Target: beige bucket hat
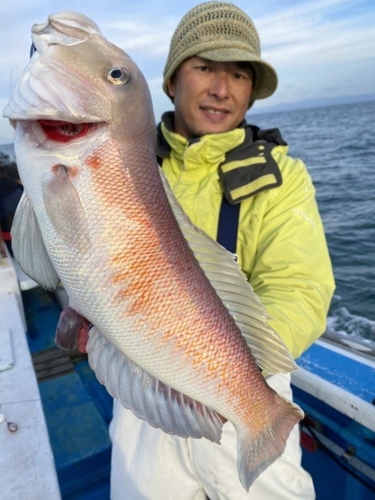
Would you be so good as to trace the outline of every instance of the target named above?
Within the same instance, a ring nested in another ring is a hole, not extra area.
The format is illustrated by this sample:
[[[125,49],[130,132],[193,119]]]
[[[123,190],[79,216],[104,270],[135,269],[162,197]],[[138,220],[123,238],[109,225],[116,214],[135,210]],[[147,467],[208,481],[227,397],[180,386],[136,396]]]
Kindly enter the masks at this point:
[[[251,98],[251,103],[257,99],[261,99],[271,96],[277,88],[277,74],[273,67],[260,57],[260,42],[258,33],[252,21],[241,9],[230,3],[215,1],[211,1],[200,4],[189,11],[181,20],[172,36],[168,58],[164,70],[163,90],[168,96],[167,83],[180,64],[189,57],[198,56],[210,60],[223,62],[246,61],[251,63],[256,74],[255,83]]]

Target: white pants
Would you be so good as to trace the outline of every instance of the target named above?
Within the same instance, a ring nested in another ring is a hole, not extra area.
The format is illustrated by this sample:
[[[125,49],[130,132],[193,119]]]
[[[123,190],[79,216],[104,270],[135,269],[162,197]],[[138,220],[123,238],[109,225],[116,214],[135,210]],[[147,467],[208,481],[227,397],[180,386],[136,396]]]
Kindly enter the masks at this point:
[[[301,466],[301,454],[298,425],[291,431],[284,454],[260,475],[247,493],[238,480],[236,431],[229,421],[223,427],[223,432],[220,446],[205,439],[185,439],[168,435],[134,416],[132,412],[123,408],[116,400],[114,406],[114,416],[110,426],[110,434],[113,445],[111,476],[111,500],[204,500],[208,496],[210,500],[312,500],[316,498],[311,477]],[[289,375],[274,375],[266,381],[281,395],[292,400]]]

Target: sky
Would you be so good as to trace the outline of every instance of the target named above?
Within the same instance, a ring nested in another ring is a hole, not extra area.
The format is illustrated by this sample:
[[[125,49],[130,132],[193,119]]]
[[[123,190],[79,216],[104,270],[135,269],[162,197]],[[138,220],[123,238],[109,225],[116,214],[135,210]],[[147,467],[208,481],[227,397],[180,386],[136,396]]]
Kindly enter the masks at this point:
[[[279,79],[278,89],[272,97],[256,102],[251,113],[263,112],[282,106],[286,109],[309,100],[325,100],[335,102],[341,98],[371,95],[375,98],[375,0],[239,0],[234,3],[250,16],[257,28],[260,36],[263,58],[276,69]],[[50,14],[66,10],[79,12],[93,19],[107,39],[127,52],[137,64],[145,76],[151,90],[156,122],[164,111],[172,109],[172,104],[162,91],[162,74],[173,32],[182,16],[200,2],[196,0],[66,0],[2,0],[0,7],[0,110],[4,109],[13,87],[28,61],[31,41],[31,28],[33,24],[45,22]],[[0,123],[0,144],[13,143],[13,130],[1,112]]]

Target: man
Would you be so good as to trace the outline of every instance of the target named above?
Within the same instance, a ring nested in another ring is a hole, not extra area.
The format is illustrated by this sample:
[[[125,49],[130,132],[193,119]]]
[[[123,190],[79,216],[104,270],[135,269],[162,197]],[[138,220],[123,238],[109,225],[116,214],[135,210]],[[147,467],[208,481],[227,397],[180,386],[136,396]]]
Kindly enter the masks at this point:
[[[244,122],[245,113],[255,100],[270,96],[276,90],[277,77],[273,68],[261,59],[258,34],[250,18],[232,3],[209,2],[196,6],[184,16],[173,35],[164,74],[163,88],[174,104],[174,113],[165,113],[158,128],[158,158],[172,189],[191,221],[236,254],[241,267],[272,318],[271,323],[296,358],[317,338],[324,332],[327,312],[334,287],[334,282],[322,225],[315,200],[314,187],[303,163],[287,156],[287,148],[277,130],[263,131]],[[221,446],[204,439],[185,439],[168,435],[152,427],[115,403],[110,432],[113,445],[111,482],[112,499],[188,500],[209,499],[236,499],[273,500],[313,499],[315,495],[310,476],[301,468],[298,425],[291,433],[284,454],[255,481],[248,494],[238,480],[237,468],[236,435],[231,422],[224,423]],[[280,394],[291,400],[290,376],[276,375],[266,381]]]

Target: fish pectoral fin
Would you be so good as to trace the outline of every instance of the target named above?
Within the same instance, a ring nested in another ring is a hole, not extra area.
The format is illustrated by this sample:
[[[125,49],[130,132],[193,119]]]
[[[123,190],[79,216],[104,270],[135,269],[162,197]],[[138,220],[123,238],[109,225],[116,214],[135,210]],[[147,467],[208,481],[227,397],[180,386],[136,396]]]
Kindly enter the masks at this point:
[[[60,280],[48,255],[34,210],[30,201],[24,191],[15,213],[11,230],[12,244],[13,253],[15,258],[24,272],[31,278],[44,288],[50,290],[56,290]]]
[[[73,349],[77,346],[78,338],[81,329],[85,327],[84,319],[82,316],[69,306],[64,307],[60,315],[56,331],[55,340],[56,345],[62,349]],[[88,328],[86,324],[87,330]]]
[[[237,465],[239,478],[244,488],[248,491],[251,485],[263,471],[267,469],[275,460],[281,456],[285,448],[288,437],[294,426],[304,417],[304,413],[298,406],[276,394],[275,395],[275,402],[269,415],[268,419],[264,421],[259,433],[256,435],[252,434],[247,428],[236,426],[237,438]]]
[[[68,168],[63,165],[55,165],[53,168],[53,176],[49,175],[47,179],[42,182],[43,198],[47,214],[56,232],[65,243],[76,249],[79,253],[84,255],[89,251],[90,245],[90,240],[88,226],[86,216],[77,192],[68,175]]]
[[[202,404],[171,388],[146,372],[123,354],[100,333],[94,326],[90,331],[87,347],[89,364],[95,372],[98,379],[107,389],[112,396],[118,399],[122,406],[133,411],[138,418],[146,420],[152,427],[159,428],[169,434],[175,434],[184,438],[192,437],[197,438],[204,437],[219,444],[223,422],[219,415]]]
[[[160,168],[160,173],[169,202],[185,238],[200,266],[238,326],[259,366],[265,375],[280,373],[287,373],[298,368],[295,361],[281,338],[275,330],[268,323],[269,317],[265,308],[256,294],[235,260],[233,255],[193,224],[183,210],[170,188],[167,180]]]

